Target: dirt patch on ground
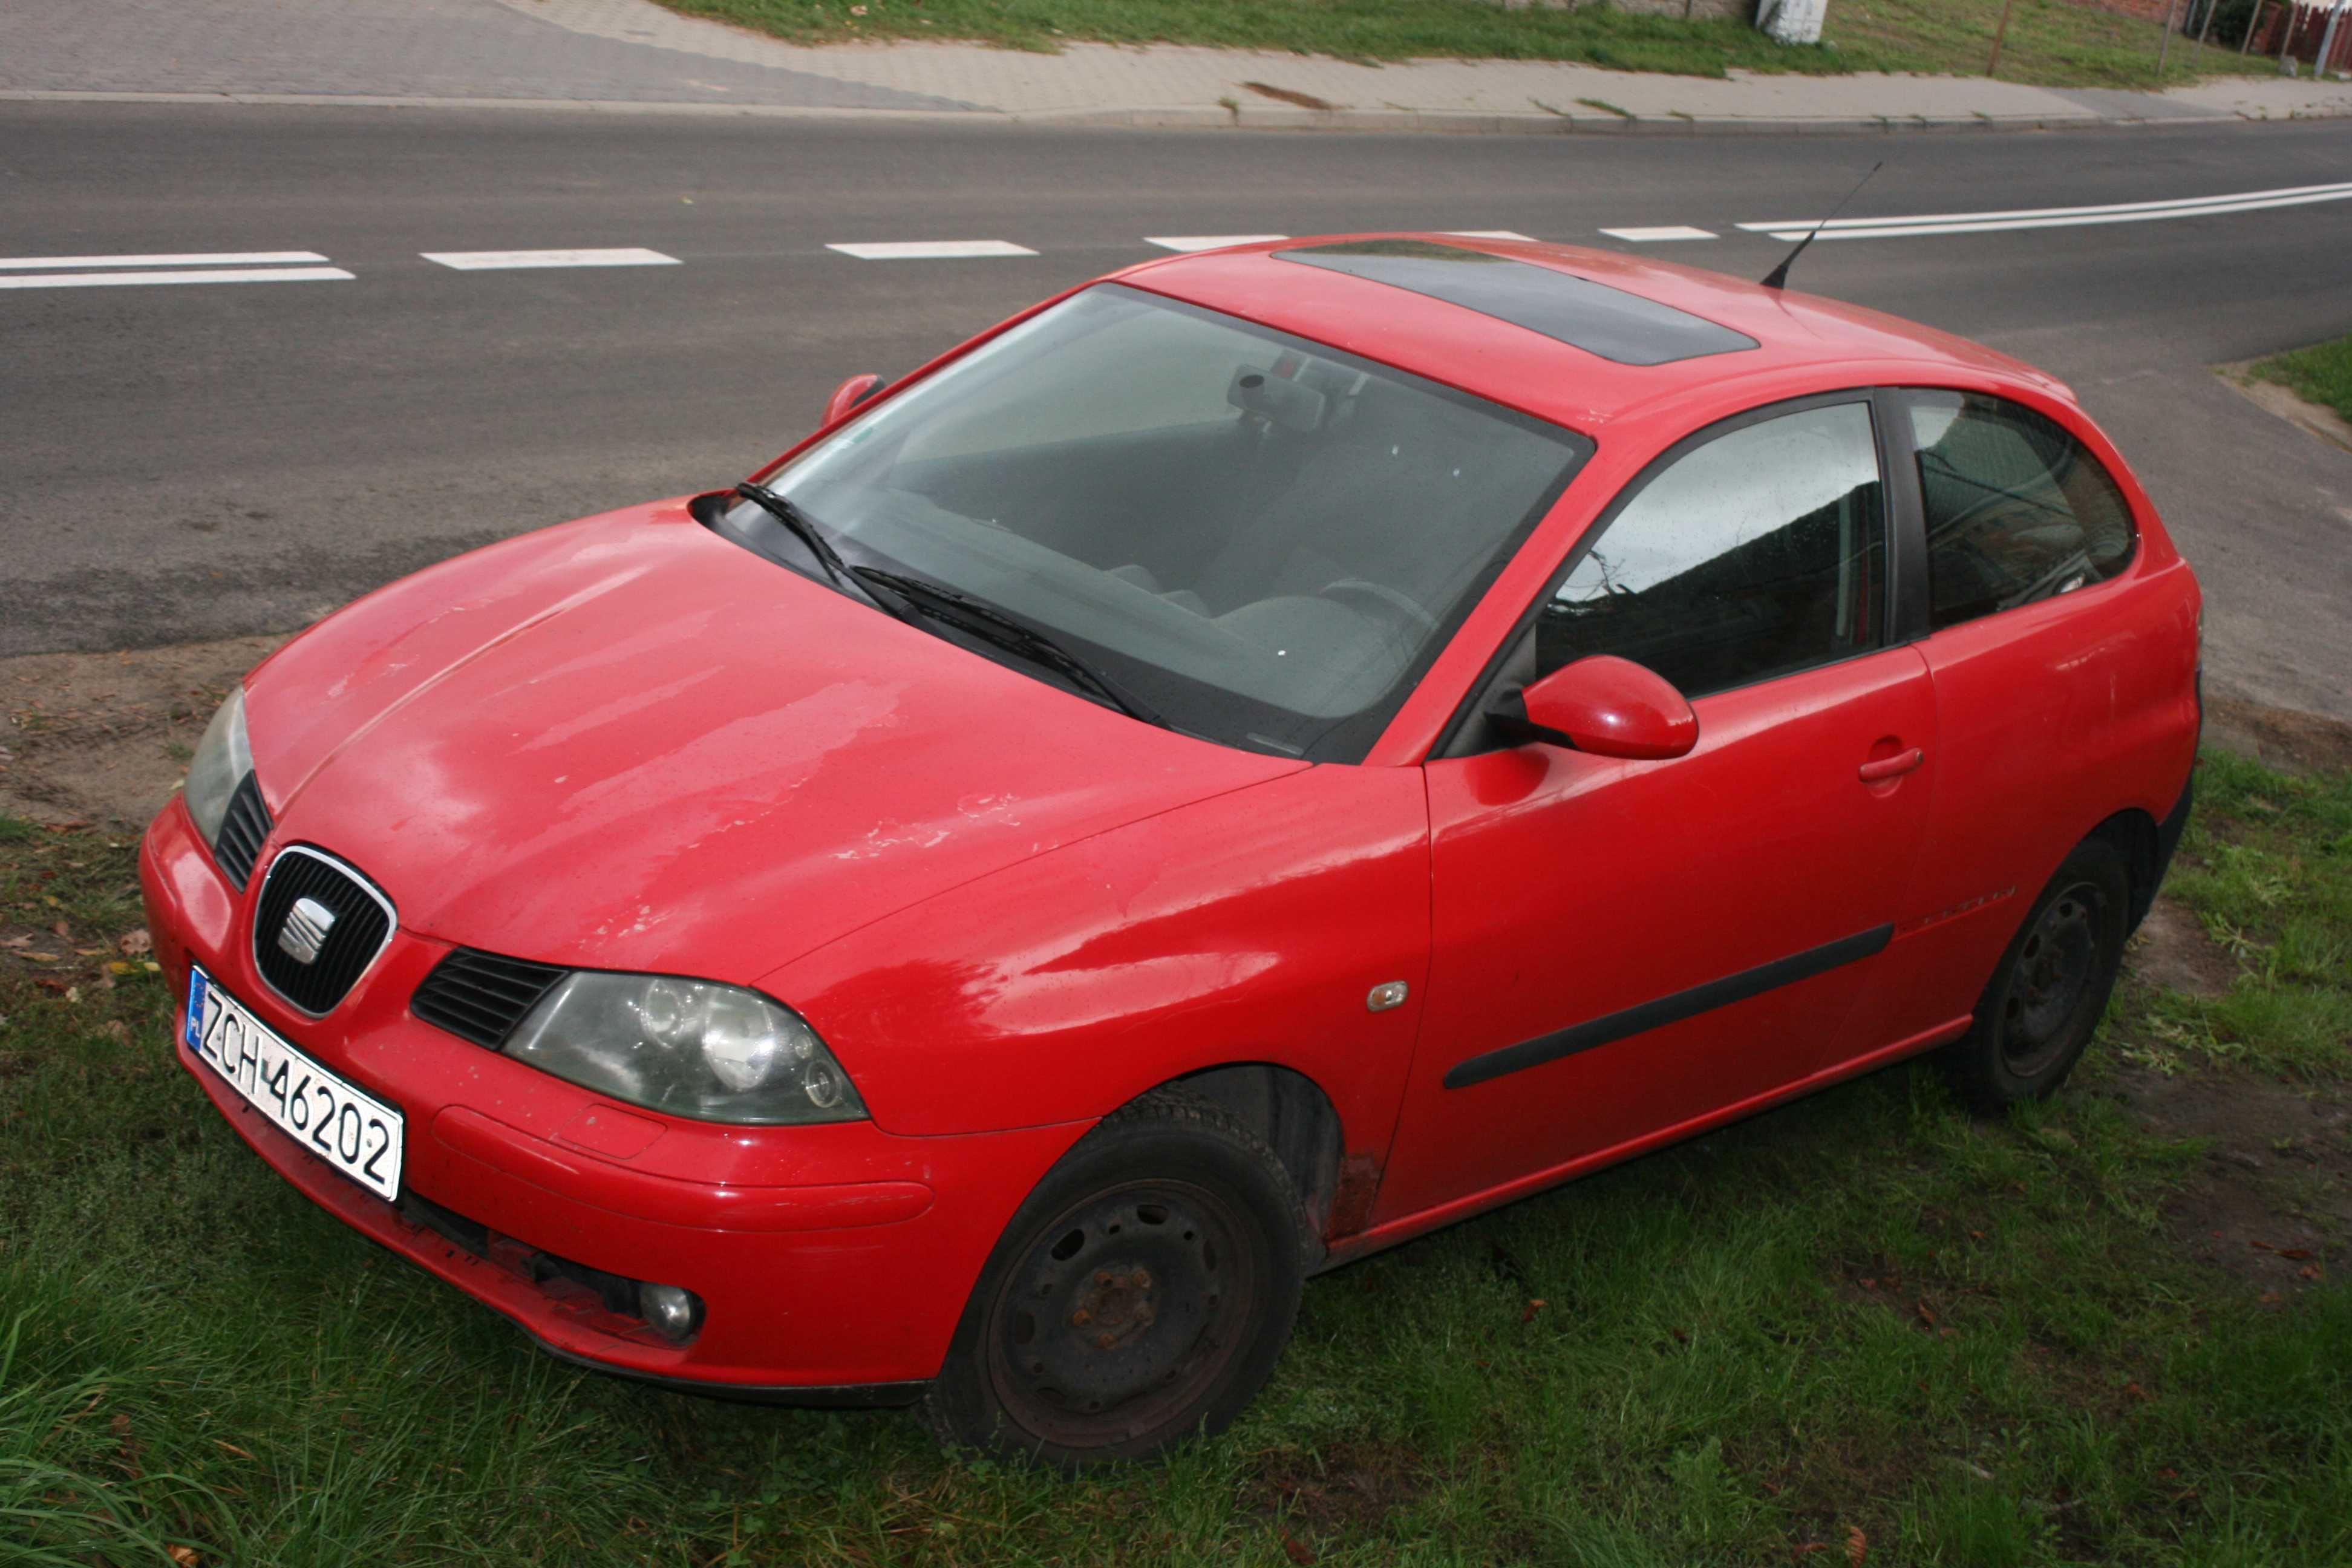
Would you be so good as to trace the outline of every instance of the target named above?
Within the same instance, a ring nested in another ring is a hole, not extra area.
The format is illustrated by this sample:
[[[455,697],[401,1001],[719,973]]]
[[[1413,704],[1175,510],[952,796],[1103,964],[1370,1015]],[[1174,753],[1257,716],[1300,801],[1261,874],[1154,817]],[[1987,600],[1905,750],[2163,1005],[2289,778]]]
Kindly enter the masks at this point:
[[[2239,976],[2240,966],[2227,952],[2210,939],[2195,915],[2168,898],[2158,897],[2126,951],[2126,963],[2129,973],[2141,982],[2167,990],[2200,996],[2218,995],[2228,991]]]
[[[1312,1563],[1324,1544],[1357,1541],[1378,1530],[1389,1513],[1420,1497],[1428,1486],[1419,1458],[1408,1451],[1364,1443],[1348,1443],[1317,1454],[1288,1452],[1269,1457],[1245,1489],[1244,1504],[1267,1520],[1291,1561]]]
[[[141,827],[179,785],[196,740],[228,686],[286,639],[276,636],[102,654],[47,654],[0,658],[0,813],[49,825],[86,822],[112,832]]]
[[[2297,774],[2352,768],[2352,723],[2323,716],[2209,694],[2205,705],[2205,741],[2251,757],[2275,770]]]
[[[2243,1076],[2171,1078],[2125,1064],[2105,1077],[2099,1090],[2117,1100],[2142,1125],[2162,1138],[2203,1140],[2205,1154],[2189,1181],[2164,1206],[2164,1218],[2187,1252],[2276,1301],[2319,1283],[2345,1264],[2347,1238],[2352,1238],[2352,1104],[2339,1089],[2316,1089]]]

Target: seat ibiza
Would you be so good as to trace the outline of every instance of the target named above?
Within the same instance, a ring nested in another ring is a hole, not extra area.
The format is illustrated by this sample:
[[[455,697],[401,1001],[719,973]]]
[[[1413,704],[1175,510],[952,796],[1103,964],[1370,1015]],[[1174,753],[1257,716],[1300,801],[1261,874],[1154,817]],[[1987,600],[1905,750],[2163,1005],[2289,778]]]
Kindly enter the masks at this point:
[[[1067,1464],[1145,1455],[1230,1421],[1271,1373],[1310,1274],[1888,1062],[1938,1051],[1963,1099],[1988,1110],[2053,1091],[2082,1052],[2186,819],[2199,722],[2200,593],[2141,488],[2063,384],[2003,355],[1872,312],[1649,260],[1542,245],[1411,236],[1287,241],[1150,262],[1043,303],[887,388],[847,383],[818,432],[746,483],[528,533],[402,580],[314,626],[252,672],[225,703],[141,856],[155,949],[180,998],[178,1059],[258,1155],[320,1205],[583,1364],[678,1387],[800,1403],[919,1404],[951,1441]]]

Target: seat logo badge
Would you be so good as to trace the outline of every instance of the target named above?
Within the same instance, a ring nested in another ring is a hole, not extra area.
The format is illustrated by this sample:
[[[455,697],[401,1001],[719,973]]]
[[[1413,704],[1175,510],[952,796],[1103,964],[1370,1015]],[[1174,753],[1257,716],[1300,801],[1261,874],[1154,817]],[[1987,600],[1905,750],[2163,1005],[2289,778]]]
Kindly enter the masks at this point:
[[[1408,996],[1408,984],[1401,981],[1392,981],[1377,985],[1370,990],[1366,1000],[1367,1010],[1375,1013],[1392,1009],[1402,1005]]]
[[[309,965],[315,962],[337,918],[334,912],[313,899],[306,897],[296,900],[287,916],[278,938],[278,948],[299,963]]]

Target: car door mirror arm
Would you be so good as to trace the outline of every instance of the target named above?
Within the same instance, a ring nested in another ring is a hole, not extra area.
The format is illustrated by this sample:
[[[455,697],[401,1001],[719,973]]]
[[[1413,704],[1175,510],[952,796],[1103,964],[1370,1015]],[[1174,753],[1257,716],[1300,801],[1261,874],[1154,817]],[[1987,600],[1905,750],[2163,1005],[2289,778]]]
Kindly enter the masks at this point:
[[[1615,656],[1595,655],[1573,661],[1528,685],[1503,689],[1486,706],[1487,716],[1500,732],[1520,743],[1555,744],[1591,754],[1633,760],[1665,760],[1687,754],[1698,742],[1698,721],[1689,703],[1669,681],[1644,667]]]

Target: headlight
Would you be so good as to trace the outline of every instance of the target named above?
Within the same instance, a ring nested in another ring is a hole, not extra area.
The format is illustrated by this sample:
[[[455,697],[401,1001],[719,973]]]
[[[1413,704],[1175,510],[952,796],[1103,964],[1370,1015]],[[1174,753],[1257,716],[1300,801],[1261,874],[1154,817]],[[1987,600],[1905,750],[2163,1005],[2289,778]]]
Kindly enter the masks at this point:
[[[220,829],[234,793],[253,767],[244,712],[244,694],[241,684],[232,689],[205,729],[194,752],[184,790],[184,804],[205,843],[216,848]]]
[[[751,990],[681,978],[582,972],[559,983],[520,1024],[505,1052],[568,1081],[631,1103],[700,1120],[745,1124],[796,1124],[864,1120],[867,1113],[853,1085],[817,1034],[796,1015]]]

